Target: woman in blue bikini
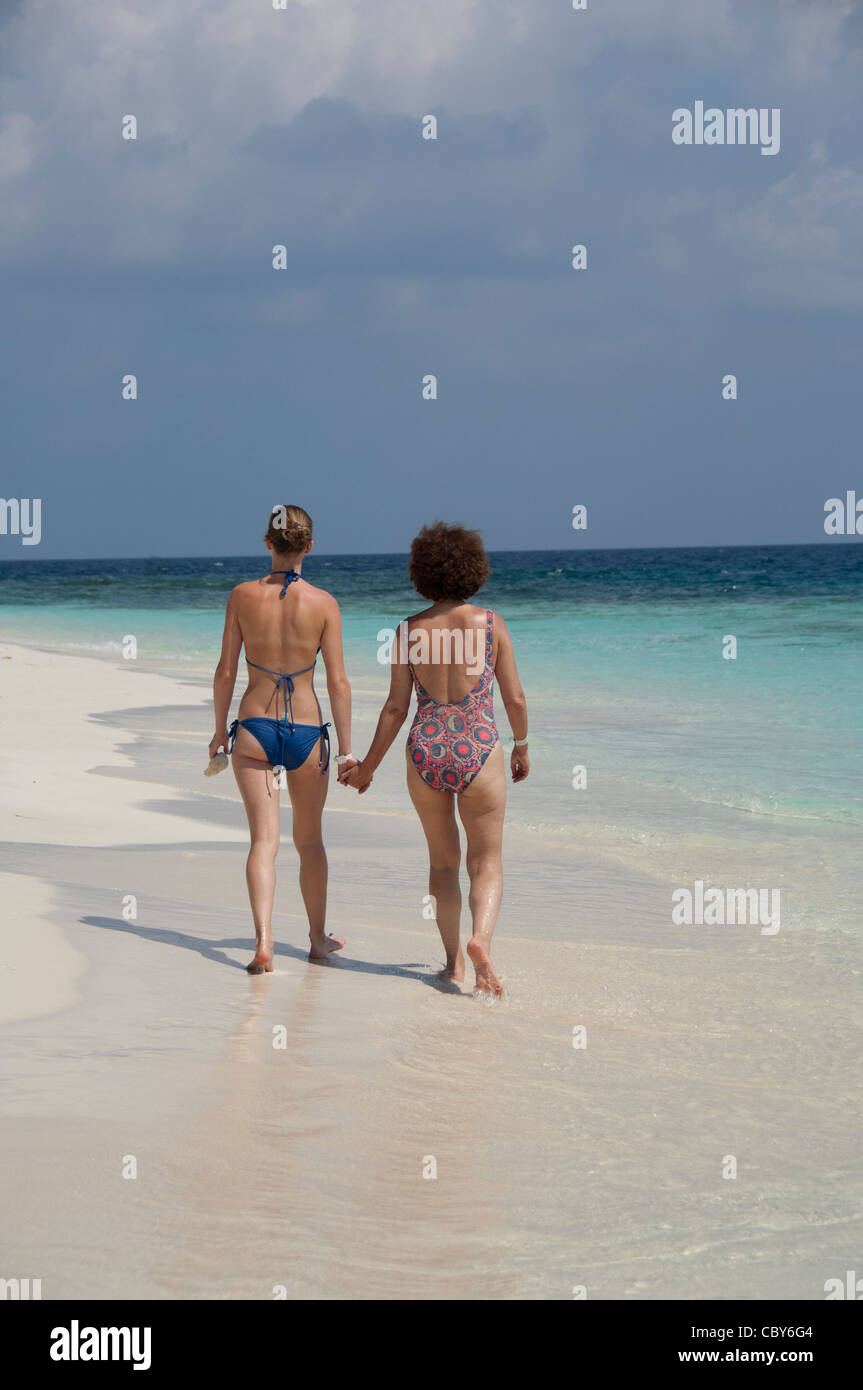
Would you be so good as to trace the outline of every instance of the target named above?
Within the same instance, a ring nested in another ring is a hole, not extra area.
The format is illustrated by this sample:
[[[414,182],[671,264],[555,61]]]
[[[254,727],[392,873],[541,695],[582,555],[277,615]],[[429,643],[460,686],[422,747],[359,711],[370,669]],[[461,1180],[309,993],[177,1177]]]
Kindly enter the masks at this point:
[[[234,771],[246,811],[251,838],[246,876],[256,936],[256,952],[247,970],[253,974],[273,971],[272,915],[275,886],[275,860],[279,845],[279,788],[287,786],[293,812],[293,837],[300,859],[300,887],[309,921],[310,959],[320,959],[345,946],[343,938],[326,934],[327,860],[320,831],[329,780],[330,742],[312,680],[318,651],[322,654],[340,755],[334,761],[345,769],[356,761],[350,753],[351,690],[344,670],[340,612],[334,597],[302,579],[302,561],[313,545],[311,518],[303,508],[285,505],[273,508],[265,540],[272,557],[272,570],[266,577],[236,585],[228,600],[220,661],[214,676],[215,728],[208,750],[212,759],[220,749],[231,753]],[[249,670],[249,683],[230,731],[227,723],[243,645]]]

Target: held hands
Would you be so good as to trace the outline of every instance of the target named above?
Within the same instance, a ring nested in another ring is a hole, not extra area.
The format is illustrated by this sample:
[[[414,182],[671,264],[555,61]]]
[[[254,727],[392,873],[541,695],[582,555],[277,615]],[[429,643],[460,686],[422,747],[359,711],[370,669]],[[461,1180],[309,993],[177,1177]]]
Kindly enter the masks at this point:
[[[373,781],[373,774],[366,770],[362,762],[352,761],[354,762],[341,765],[338,776],[338,780],[341,785],[353,787],[361,794],[366,791]]]
[[[349,773],[358,766],[358,760],[351,754],[346,754],[344,762],[337,762],[336,771],[337,777],[339,784],[345,786],[350,785],[348,778]]]
[[[530,770],[530,763],[527,751],[523,748],[514,747],[511,754],[511,768],[512,782],[517,783],[523,781],[528,777]]]

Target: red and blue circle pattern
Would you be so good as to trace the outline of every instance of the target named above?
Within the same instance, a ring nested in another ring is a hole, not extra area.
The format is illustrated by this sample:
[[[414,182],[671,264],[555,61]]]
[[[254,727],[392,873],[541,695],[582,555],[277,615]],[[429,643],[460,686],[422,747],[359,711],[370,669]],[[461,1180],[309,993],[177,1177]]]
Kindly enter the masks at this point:
[[[492,689],[494,669],[491,661],[493,644],[493,613],[487,609],[485,660],[484,669],[478,682],[465,698],[456,705],[434,701],[424,689],[411,665],[411,672],[417,694],[417,711],[408,739],[409,756],[420,777],[433,788],[458,793],[470,785],[499,739],[494,715]]]

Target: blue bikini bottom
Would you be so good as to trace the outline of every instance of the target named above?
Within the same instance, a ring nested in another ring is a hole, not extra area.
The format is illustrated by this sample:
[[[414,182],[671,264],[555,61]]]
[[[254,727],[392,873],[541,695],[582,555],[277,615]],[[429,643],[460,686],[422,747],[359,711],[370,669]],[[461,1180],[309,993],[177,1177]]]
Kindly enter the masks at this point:
[[[229,753],[232,751],[238,725],[248,730],[259,743],[273,768],[283,767],[287,772],[295,771],[306,762],[316,743],[321,742],[319,764],[322,775],[328,770],[330,758],[328,724],[317,726],[290,723],[286,721],[267,717],[251,717],[233,722],[229,731],[230,739]],[[323,756],[326,748],[326,762]]]

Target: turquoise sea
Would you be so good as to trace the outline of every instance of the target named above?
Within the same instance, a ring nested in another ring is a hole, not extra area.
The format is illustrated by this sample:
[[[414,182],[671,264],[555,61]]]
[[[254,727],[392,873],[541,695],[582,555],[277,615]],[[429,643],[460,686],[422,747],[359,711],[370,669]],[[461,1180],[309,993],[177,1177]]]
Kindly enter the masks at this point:
[[[564,846],[572,837],[660,876],[783,888],[783,925],[855,930],[858,917],[854,876],[863,813],[863,546],[853,542],[809,546],[493,553],[493,574],[478,600],[499,611],[510,627],[530,707],[532,777],[510,804],[510,821]],[[76,561],[19,560],[0,563],[0,629],[5,640],[117,660],[127,633],[137,638],[139,665],[207,680],[218,654],[224,605],[231,586],[267,570],[266,559],[219,556],[207,558]],[[359,706],[355,743],[362,747],[388,679],[378,659],[378,634],[422,606],[409,585],[404,555],[327,556],[316,551],[305,563],[305,576],[337,596],[344,615],[346,659]],[[586,767],[587,787],[573,788],[573,769]],[[736,658],[727,660],[728,638],[736,638]]]

